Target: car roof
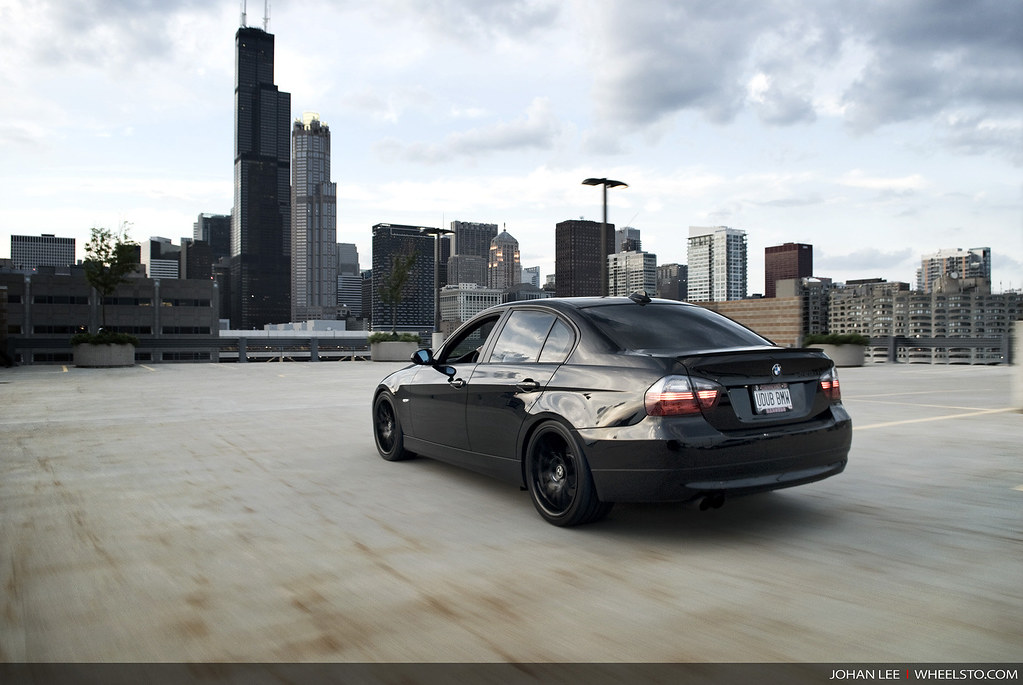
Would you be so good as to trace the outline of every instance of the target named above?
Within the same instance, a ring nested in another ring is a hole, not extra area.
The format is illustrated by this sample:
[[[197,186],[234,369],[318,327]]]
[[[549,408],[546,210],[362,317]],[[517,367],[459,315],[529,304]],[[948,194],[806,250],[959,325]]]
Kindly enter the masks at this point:
[[[496,306],[502,308],[509,308],[517,306],[545,306],[561,311],[583,309],[601,306],[619,305],[646,306],[627,297],[609,296],[607,297],[574,297],[546,298],[531,300],[521,300],[501,304]],[[650,304],[664,304],[689,307],[698,306],[687,302],[675,300],[656,298],[651,298]]]

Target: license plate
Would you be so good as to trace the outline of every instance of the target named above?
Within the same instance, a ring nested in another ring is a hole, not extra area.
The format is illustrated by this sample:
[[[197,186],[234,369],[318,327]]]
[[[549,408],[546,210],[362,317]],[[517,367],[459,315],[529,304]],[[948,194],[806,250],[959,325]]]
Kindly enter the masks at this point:
[[[788,411],[792,409],[791,395],[787,383],[754,386],[753,393],[755,410],[759,414],[768,414]]]

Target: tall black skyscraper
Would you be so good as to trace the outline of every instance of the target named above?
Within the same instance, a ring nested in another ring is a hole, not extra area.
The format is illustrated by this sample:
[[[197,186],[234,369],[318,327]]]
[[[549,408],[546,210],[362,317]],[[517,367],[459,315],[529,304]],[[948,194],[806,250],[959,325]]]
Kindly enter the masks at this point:
[[[608,255],[613,253],[615,229],[613,224],[607,224],[606,243],[601,247],[601,223],[581,219],[559,222],[555,228],[555,256],[556,292],[558,297],[589,296],[600,296],[606,287],[601,280],[601,263],[606,261]]]
[[[231,232],[231,326],[240,329],[262,328],[264,324],[288,322],[290,318],[290,119],[291,95],[279,90],[273,82],[274,62],[274,36],[260,29],[242,26],[236,33],[235,142],[234,159],[234,207]]]

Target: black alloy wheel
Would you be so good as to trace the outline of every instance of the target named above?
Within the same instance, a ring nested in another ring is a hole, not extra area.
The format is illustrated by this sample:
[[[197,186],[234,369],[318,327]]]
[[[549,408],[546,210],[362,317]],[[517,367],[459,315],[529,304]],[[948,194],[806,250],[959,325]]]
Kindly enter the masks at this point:
[[[530,439],[526,457],[526,473],[528,489],[535,507],[542,517],[550,523],[560,526],[572,526],[596,521],[606,516],[614,504],[601,502],[597,497],[590,472],[584,456],[570,432],[559,423],[551,421],[540,426]]]
[[[389,393],[383,392],[376,397],[373,408],[373,420],[374,434],[376,446],[381,457],[389,461],[399,461],[407,458],[411,455],[404,449],[404,436],[402,428],[394,407],[393,398]]]

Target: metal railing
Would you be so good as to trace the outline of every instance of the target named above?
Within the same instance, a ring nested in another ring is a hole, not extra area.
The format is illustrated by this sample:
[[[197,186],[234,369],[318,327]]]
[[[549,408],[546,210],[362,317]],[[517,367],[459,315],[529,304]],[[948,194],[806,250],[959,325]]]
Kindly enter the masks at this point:
[[[945,337],[931,338],[895,337],[871,338],[869,346],[865,349],[865,360],[869,363],[981,364],[981,365],[1012,364],[1012,342],[1010,333],[1002,336],[982,338],[949,338]]]
[[[329,337],[236,337],[204,336],[188,338],[140,338],[135,353],[136,361],[157,363],[204,362],[218,362],[237,363],[268,361],[282,362],[287,361],[317,362],[322,361],[370,361],[370,346],[366,343]],[[15,362],[21,364],[71,363],[74,351],[68,337],[11,336],[8,345]]]

